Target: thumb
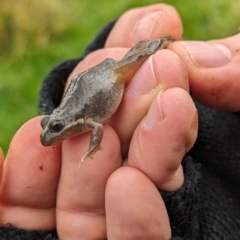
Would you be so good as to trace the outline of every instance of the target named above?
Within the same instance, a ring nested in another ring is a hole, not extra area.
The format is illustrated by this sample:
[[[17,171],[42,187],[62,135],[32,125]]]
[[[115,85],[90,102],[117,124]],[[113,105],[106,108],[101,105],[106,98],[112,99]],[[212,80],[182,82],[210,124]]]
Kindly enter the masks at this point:
[[[197,41],[187,41],[175,42],[168,47],[177,54],[182,59],[186,66],[188,74],[191,94],[204,104],[213,108],[232,111],[240,111],[240,66],[239,68],[240,60],[240,33],[236,34],[236,35],[223,39],[205,42]]]

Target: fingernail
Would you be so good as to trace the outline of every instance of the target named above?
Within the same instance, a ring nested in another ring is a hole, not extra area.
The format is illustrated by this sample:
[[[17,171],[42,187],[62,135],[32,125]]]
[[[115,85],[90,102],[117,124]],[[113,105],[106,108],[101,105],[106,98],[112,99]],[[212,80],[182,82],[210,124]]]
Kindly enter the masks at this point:
[[[158,83],[157,83],[153,67],[153,63],[152,56],[150,56],[143,64],[141,68],[138,71],[133,77],[126,87],[125,89],[126,93],[128,93],[134,95],[143,95],[148,93],[157,87]]]
[[[149,110],[144,122],[144,125],[146,129],[150,129],[158,125],[163,119],[163,115],[161,107],[161,99],[162,93],[160,92],[153,102]]]
[[[193,41],[185,41],[181,43],[186,49],[190,54],[194,62],[198,65],[209,68],[214,67],[220,67],[226,65],[230,61],[232,57],[232,53],[230,49],[229,49],[224,45],[220,44],[203,42]]]
[[[138,42],[141,39],[146,39],[150,38],[151,35],[157,21],[161,13],[160,11],[156,11],[158,12],[153,12],[149,13],[143,17],[137,22],[136,23],[133,29],[132,35],[134,42]]]

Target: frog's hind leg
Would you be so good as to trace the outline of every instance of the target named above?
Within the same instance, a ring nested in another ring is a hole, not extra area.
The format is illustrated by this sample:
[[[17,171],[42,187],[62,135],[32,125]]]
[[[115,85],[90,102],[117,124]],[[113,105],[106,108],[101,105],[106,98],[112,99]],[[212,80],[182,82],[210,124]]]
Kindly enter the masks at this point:
[[[103,149],[100,145],[102,140],[103,134],[103,125],[99,123],[95,122],[91,119],[87,119],[85,122],[86,128],[91,129],[92,131],[90,143],[89,149],[88,150],[84,155],[81,160],[79,164],[79,168],[80,168],[83,162],[88,158],[93,158],[93,155],[98,151]]]
[[[161,47],[161,48],[165,48],[169,43],[173,41],[174,40],[170,37],[164,37],[159,39],[153,40],[145,40],[141,41],[127,52],[127,54],[123,57],[126,58],[127,58],[131,56],[135,55],[139,53],[145,52],[149,52],[151,54],[153,53]]]
[[[128,58],[129,57],[145,50],[146,50],[146,47],[149,42],[149,40],[144,40],[142,41],[141,41],[136,45],[130,49],[124,57],[124,58]]]

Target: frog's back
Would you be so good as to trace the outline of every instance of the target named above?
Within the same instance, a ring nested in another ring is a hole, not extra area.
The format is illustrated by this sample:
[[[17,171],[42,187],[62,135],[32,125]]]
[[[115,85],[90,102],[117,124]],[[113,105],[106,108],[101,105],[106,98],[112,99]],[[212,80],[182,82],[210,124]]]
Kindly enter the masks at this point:
[[[70,105],[74,112],[75,119],[84,118],[91,118],[95,121],[101,123],[103,122],[113,115],[120,103],[122,98],[123,90],[123,85],[118,83],[116,74],[113,69],[116,61],[112,59],[106,59],[105,61],[94,67],[80,74],[73,79],[65,96],[62,102],[65,106]]]

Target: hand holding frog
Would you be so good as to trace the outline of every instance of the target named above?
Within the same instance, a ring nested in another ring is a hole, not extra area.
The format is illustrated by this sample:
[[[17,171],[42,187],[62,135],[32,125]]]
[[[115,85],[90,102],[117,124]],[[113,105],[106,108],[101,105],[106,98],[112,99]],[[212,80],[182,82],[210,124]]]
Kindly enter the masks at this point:
[[[104,132],[102,144],[104,151],[97,152],[93,160],[86,161],[80,170],[77,166],[80,159],[88,147],[90,134],[88,133],[71,138],[53,148],[47,148],[42,146],[39,141],[39,136],[42,130],[40,126],[41,117],[35,118],[26,123],[18,132],[13,140],[5,163],[0,191],[0,224],[9,222],[18,227],[26,229],[51,229],[56,226],[60,239],[103,239],[107,237],[111,239],[169,239],[171,234],[170,226],[166,210],[158,189],[174,190],[180,187],[183,182],[181,163],[182,156],[187,152],[194,142],[197,131],[196,111],[193,103],[188,93],[189,88],[187,78],[187,72],[191,77],[191,88],[202,83],[199,94],[203,97],[209,93],[203,88],[205,83],[196,81],[204,74],[204,68],[195,76],[194,65],[182,43],[173,43],[172,48],[178,55],[168,50],[161,50],[148,59],[134,76],[126,87],[123,99],[119,108],[108,124],[104,124]],[[112,31],[106,44],[106,48],[95,52],[82,61],[69,78],[95,65],[108,57],[115,59],[121,59],[128,49],[143,39],[154,39],[169,35],[179,40],[182,30],[180,19],[173,9],[165,5],[153,5],[153,6],[137,9],[127,12],[118,22]],[[224,109],[231,108],[233,99],[226,95]],[[122,167],[122,158],[126,159],[126,166]],[[210,102],[221,107],[218,101]],[[221,40],[228,44],[230,40]],[[183,56],[183,62],[177,55]],[[147,226],[143,232],[141,226]],[[231,43],[232,49],[236,46]],[[221,85],[216,83],[216,88]],[[234,61],[238,60],[235,55]],[[147,20],[151,22],[150,26]]]
[[[90,146],[87,152],[83,156],[79,166],[88,158],[93,158],[93,156],[97,151],[102,150],[101,143],[103,135],[103,123],[110,119],[113,116],[122,100],[125,84],[129,82],[139,69],[146,59],[158,50],[168,46],[173,40],[169,37],[153,40],[143,40],[129,50],[125,56],[119,61],[109,58],[106,59],[97,65],[73,77],[69,85],[59,106],[55,109],[51,115],[46,116],[41,120],[41,124],[43,131],[40,137],[41,143],[45,146],[55,145],[60,142],[66,139],[91,130],[91,135]]]

